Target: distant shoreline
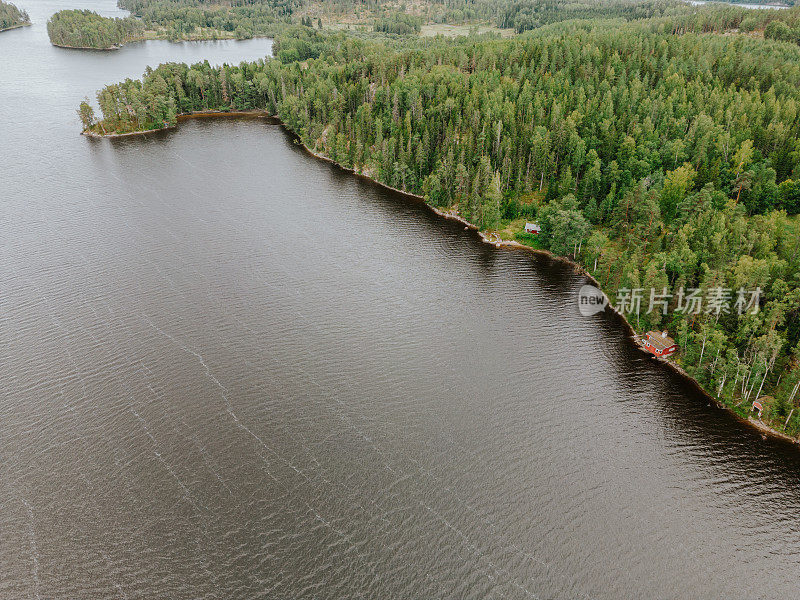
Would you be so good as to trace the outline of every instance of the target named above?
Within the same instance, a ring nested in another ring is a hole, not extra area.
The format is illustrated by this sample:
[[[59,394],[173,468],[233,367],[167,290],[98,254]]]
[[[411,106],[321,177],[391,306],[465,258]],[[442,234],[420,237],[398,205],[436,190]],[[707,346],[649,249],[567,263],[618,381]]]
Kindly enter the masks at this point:
[[[107,47],[75,46],[56,43],[51,40],[50,42],[53,46],[66,49],[102,51],[108,51],[119,50],[125,45],[145,42],[150,41],[165,41],[171,43],[185,43],[204,42],[227,41],[245,41],[253,39],[273,39],[273,36],[263,35],[258,35],[247,38],[225,37],[214,37],[210,38],[204,37],[176,40],[170,40],[164,37],[155,37],[145,36],[141,38],[134,39]],[[9,29],[32,24],[28,23],[16,26]]]
[[[427,208],[440,217],[455,221],[476,232],[484,243],[493,245],[497,248],[506,247],[541,255],[568,265],[576,272],[586,277],[591,284],[602,290],[601,285],[584,266],[567,257],[557,255],[547,250],[526,245],[514,240],[504,240],[495,234],[485,234],[477,226],[455,212],[445,211],[426,202],[423,196],[395,188],[376,180],[367,173],[343,166],[332,159],[309,148],[294,131],[285,125],[278,115],[271,115],[266,111],[257,109],[246,111],[196,111],[177,115],[177,121],[195,118],[252,116],[272,119],[292,135],[306,152],[317,159],[321,159],[383,188],[421,202]],[[702,393],[719,408],[724,409],[742,423],[750,426],[767,435],[790,442],[795,445],[800,444],[800,439],[792,437],[750,417],[744,418],[727,406],[718,398],[711,395],[699,382],[676,363],[664,358],[653,356],[653,358],[688,380]],[[99,138],[125,137],[175,129],[177,124],[164,128],[118,134],[99,134],[83,131],[82,135]],[[625,315],[609,303],[607,308],[619,317],[627,330],[630,338],[637,348],[642,348],[637,339],[637,333]]]

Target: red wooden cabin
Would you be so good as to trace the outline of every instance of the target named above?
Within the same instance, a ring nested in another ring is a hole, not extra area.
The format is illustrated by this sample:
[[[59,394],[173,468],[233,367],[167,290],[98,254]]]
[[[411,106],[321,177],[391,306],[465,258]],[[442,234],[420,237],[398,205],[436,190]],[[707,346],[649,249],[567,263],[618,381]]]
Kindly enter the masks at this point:
[[[763,409],[763,405],[760,401],[756,400],[757,401],[754,401],[752,405],[751,412],[755,410],[759,411],[758,412],[758,417],[761,418]]]
[[[660,332],[651,331],[646,333],[645,338],[641,340],[644,349],[656,356],[662,357],[670,355],[677,351],[678,346],[672,338],[668,337],[666,331]]]

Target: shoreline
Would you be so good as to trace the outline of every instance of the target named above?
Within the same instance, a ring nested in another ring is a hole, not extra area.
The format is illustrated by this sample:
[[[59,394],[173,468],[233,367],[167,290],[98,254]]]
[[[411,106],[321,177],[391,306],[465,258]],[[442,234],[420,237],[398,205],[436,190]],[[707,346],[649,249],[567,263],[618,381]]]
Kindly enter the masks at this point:
[[[178,122],[194,118],[215,117],[244,117],[249,116],[254,117],[273,118],[267,111],[256,109],[245,111],[216,111],[212,110],[204,111],[194,111],[190,113],[182,113],[175,116]],[[154,129],[141,130],[119,133],[99,133],[92,131],[84,130],[79,134],[87,137],[100,139],[139,136],[176,129],[178,125],[177,124]]]
[[[60,44],[50,41],[51,45],[55,47],[67,49],[78,50],[86,50],[106,52],[107,51],[119,50],[123,45],[116,45],[102,48],[94,47],[79,46],[75,46]]]
[[[176,128],[177,124],[169,127],[164,127],[156,129],[141,131],[137,131],[122,133],[99,133],[83,130],[80,135],[92,138],[114,138],[138,136],[146,135],[146,134],[158,132]]]
[[[445,211],[426,202],[423,196],[390,186],[379,181],[367,174],[341,165],[329,157],[314,151],[305,144],[300,137],[285,124],[278,115],[271,115],[266,111],[257,109],[248,111],[197,111],[177,115],[177,121],[208,117],[233,117],[252,116],[272,119],[286,131],[292,135],[295,140],[309,155],[329,163],[345,171],[390,191],[403,195],[420,203],[439,217],[457,222],[476,232],[483,243],[494,245],[496,249],[505,248],[524,251],[544,256],[570,266],[575,272],[583,276],[593,285],[602,291],[602,286],[584,266],[567,257],[557,255],[545,249],[531,247],[514,240],[504,240],[495,234],[487,234],[456,212]],[[743,424],[749,425],[763,434],[800,446],[800,439],[781,432],[752,417],[744,418],[729,407],[720,398],[711,395],[698,381],[684,370],[681,366],[667,358],[651,356],[655,359],[689,381],[716,406],[727,411]],[[638,340],[638,334],[625,315],[609,303],[606,308],[619,318],[631,341],[638,349],[642,348]],[[175,129],[177,125],[164,128],[120,134],[97,134],[83,131],[82,135],[99,138],[110,137],[122,137]]]
[[[27,23],[22,23],[8,27],[1,29],[0,28],[0,33],[32,25],[32,22],[25,22]]]
[[[292,134],[305,151],[316,158],[321,159],[383,188],[403,195],[420,202],[428,209],[440,217],[458,222],[479,235],[483,243],[494,245],[498,249],[503,247],[537,254],[570,266],[574,271],[587,278],[590,283],[602,291],[602,286],[582,265],[567,257],[556,255],[548,250],[531,247],[514,240],[504,240],[495,234],[485,234],[474,224],[455,212],[449,212],[428,204],[422,196],[387,185],[362,172],[341,166],[332,159],[311,149],[292,131],[282,121],[277,115],[272,115],[285,130]],[[746,419],[727,406],[718,398],[711,395],[699,382],[676,363],[667,359],[652,355],[653,359],[658,361],[689,381],[716,406],[727,411],[743,424],[750,425],[764,434],[790,442],[795,445],[800,445],[800,438],[794,438],[750,417]],[[621,319],[631,341],[641,350],[641,346],[637,340],[638,334],[625,315],[609,303],[605,308]]]
[[[170,43],[186,43],[201,42],[224,41],[244,41],[252,39],[273,39],[272,36],[263,35],[259,35],[248,38],[225,37],[207,38],[201,37],[177,40],[170,40],[165,37],[152,37],[146,36],[104,48],[81,46],[76,46],[61,44],[50,41],[51,45],[55,47],[74,50],[81,50],[100,51],[104,52],[118,50],[128,44],[133,44],[151,41],[166,41]],[[27,23],[2,30],[0,32],[24,26],[31,25],[31,23]]]

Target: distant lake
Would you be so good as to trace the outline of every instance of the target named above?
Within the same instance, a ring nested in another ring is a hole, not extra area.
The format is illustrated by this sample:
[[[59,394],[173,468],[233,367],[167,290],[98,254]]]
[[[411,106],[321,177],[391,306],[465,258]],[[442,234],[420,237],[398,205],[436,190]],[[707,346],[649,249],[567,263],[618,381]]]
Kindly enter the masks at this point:
[[[139,76],[146,66],[168,61],[240,62],[268,56],[272,42],[138,43],[107,53],[64,50],[49,45],[44,22],[65,2],[23,2],[34,26],[0,33],[0,142],[3,152],[0,240],[0,599],[314,598],[333,599],[541,598],[546,599],[700,598],[800,598],[800,453],[796,447],[761,435],[712,403],[691,384],[638,351],[614,316],[579,317],[576,296],[585,279],[564,264],[541,256],[487,246],[461,225],[443,220],[420,204],[308,156],[279,125],[257,118],[185,121],[174,131],[134,138],[95,141],[78,135],[77,103],[108,83]],[[111,1],[68,4],[116,14]]]

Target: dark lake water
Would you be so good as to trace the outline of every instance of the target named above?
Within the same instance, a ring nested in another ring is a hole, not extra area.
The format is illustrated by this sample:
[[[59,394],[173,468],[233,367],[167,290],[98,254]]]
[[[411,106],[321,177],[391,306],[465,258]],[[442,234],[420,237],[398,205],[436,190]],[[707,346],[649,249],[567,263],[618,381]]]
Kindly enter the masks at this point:
[[[800,598],[800,453],[794,446],[764,437],[717,408],[685,380],[639,353],[614,317],[579,317],[575,297],[584,279],[549,259],[487,246],[459,225],[438,218],[420,205],[311,158],[279,126],[260,119],[187,121],[171,132],[137,139],[91,140],[78,136],[77,103],[106,83],[140,75],[145,66],[167,60],[233,62],[267,55],[269,41],[180,44],[149,42],[106,54],[55,49],[48,44],[44,23],[50,12],[74,3],[22,1],[36,25],[0,34],[0,192],[0,598],[610,598]],[[112,2],[80,4],[114,14]]]

